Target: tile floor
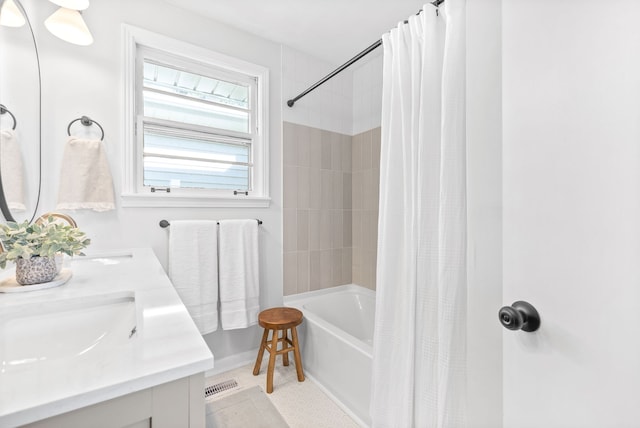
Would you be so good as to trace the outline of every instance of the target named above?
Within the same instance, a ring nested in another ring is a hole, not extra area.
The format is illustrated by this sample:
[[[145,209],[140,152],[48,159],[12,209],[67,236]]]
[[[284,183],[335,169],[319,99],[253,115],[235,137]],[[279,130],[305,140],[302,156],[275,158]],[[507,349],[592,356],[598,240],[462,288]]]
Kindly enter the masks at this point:
[[[267,395],[291,428],[359,428],[358,424],[352,419],[319,388],[312,380],[307,377],[304,382],[298,382],[293,361],[287,368],[281,365],[278,358],[274,374],[274,392]],[[214,400],[236,392],[241,388],[249,388],[255,385],[261,386],[266,391],[266,375],[268,358],[264,358],[259,376],[252,375],[253,365],[245,366],[207,378],[206,387],[223,381],[233,379],[238,383],[238,387],[216,394],[207,400]]]

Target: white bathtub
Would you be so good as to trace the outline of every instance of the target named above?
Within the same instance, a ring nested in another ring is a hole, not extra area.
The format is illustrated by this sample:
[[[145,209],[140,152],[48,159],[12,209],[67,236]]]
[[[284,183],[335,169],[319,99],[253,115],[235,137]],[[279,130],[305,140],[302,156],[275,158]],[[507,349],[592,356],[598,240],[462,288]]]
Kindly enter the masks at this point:
[[[375,304],[375,292],[357,285],[344,285],[336,287],[285,297],[285,305],[298,308],[303,312],[305,321],[298,329],[300,338],[304,371],[323,388],[355,419],[364,426],[370,426],[369,408],[371,385],[372,350]]]

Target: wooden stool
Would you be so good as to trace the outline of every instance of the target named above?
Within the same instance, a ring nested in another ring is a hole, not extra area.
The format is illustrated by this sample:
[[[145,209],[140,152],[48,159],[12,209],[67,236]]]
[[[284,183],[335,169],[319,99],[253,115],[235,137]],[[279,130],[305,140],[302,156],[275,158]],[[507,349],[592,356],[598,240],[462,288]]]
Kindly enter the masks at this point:
[[[263,310],[258,317],[259,323],[264,329],[260,347],[253,372],[254,376],[259,374],[264,351],[266,350],[270,353],[268,366],[267,379],[267,393],[272,393],[273,389],[273,375],[276,356],[281,353],[284,366],[289,366],[289,360],[288,353],[293,350],[298,381],[300,382],[305,381],[299,349],[296,327],[303,321],[303,313],[298,309],[286,307],[279,307]],[[278,342],[282,343],[282,348],[278,350]],[[270,330],[272,332],[271,339],[267,338]],[[291,340],[288,335],[288,330],[291,330]],[[279,337],[279,331],[282,331],[282,337]]]

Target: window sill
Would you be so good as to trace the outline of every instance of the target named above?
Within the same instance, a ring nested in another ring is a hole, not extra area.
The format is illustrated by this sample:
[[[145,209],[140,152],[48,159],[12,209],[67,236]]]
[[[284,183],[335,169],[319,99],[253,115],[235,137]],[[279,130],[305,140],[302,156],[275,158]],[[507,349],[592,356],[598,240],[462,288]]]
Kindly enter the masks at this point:
[[[127,193],[121,195],[123,207],[165,207],[188,208],[233,208],[237,207],[244,208],[268,208],[270,205],[271,198],[267,197],[247,196],[221,197],[205,196],[196,196],[165,194],[160,195],[156,194],[143,194]]]

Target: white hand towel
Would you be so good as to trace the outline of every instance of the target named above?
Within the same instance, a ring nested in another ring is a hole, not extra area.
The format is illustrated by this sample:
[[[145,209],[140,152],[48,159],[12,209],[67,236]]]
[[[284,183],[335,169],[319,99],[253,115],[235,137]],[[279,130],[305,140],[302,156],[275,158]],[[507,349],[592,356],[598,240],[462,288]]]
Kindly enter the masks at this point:
[[[0,133],[0,157],[1,161],[0,166],[3,189],[8,207],[12,210],[25,210],[24,189],[24,169],[22,156],[20,147],[17,141],[16,134],[13,130],[2,130]]]
[[[201,334],[205,334],[218,330],[218,294],[217,227],[216,221],[172,221],[170,228],[169,251],[169,276],[174,286]]]
[[[255,219],[249,220],[221,220],[219,228],[219,249],[220,293],[220,313],[221,327],[226,330],[244,328],[257,324],[259,309],[259,268],[258,245],[258,225]]]
[[[113,183],[108,161],[102,141],[98,140],[81,139],[76,137],[70,137],[65,147],[62,163],[57,209],[91,209],[95,211],[105,211],[115,209]]]

